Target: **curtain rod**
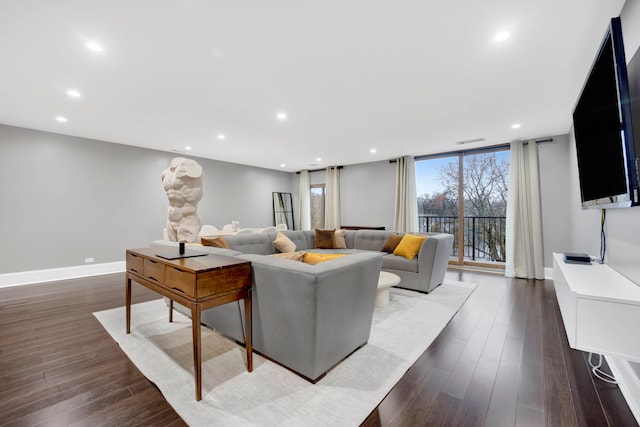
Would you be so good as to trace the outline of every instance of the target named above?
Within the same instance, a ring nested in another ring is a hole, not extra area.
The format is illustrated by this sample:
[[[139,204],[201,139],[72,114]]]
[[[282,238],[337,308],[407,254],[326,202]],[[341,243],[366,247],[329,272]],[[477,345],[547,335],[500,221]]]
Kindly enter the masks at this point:
[[[310,173],[315,172],[324,171],[327,169],[325,168],[319,168],[321,169],[306,170]],[[341,165],[339,166],[335,166],[336,170],[337,169],[339,169],[339,170],[344,168],[345,167]],[[301,171],[297,171],[296,174],[300,174]],[[334,166],[330,166],[330,167],[334,167]]]
[[[488,151],[493,151],[493,150],[509,148],[510,146],[508,142],[504,144],[500,144],[472,149],[451,151],[449,152],[439,153],[427,155],[422,155],[414,156],[414,160],[421,160],[438,157],[445,157],[449,156],[458,155],[462,153],[466,153]],[[553,142],[555,140],[551,137],[547,138],[532,140],[537,144]],[[396,159],[392,159],[388,161],[391,163],[395,163],[398,161]],[[526,143],[530,141],[525,141]]]

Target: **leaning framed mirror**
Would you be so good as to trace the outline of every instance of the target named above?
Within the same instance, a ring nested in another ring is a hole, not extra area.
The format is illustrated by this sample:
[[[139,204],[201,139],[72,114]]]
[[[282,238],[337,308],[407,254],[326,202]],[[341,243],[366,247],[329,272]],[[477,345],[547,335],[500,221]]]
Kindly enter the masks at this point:
[[[274,192],[272,193],[273,205],[273,214],[274,226],[281,224],[286,224],[288,229],[292,230],[295,229],[292,200],[292,193]]]

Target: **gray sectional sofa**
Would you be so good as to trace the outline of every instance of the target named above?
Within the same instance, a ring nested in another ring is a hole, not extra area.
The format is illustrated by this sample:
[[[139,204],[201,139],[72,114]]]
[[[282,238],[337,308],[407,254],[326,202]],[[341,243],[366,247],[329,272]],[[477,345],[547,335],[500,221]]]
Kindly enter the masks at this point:
[[[288,231],[282,232],[296,244],[296,249],[312,252],[340,252],[350,255],[313,265],[269,255],[279,253],[273,243],[277,233],[249,234],[223,237],[231,249],[226,249],[204,246],[196,249],[216,254],[239,257],[252,261],[253,277],[253,347],[257,351],[315,383],[331,368],[367,342],[370,332],[379,273],[381,269],[401,276],[400,286],[428,293],[443,281],[453,241],[453,235],[428,233],[416,258],[412,260],[379,251],[392,232],[376,230],[345,230],[346,249],[314,249],[315,231]],[[203,323],[240,342],[244,342],[244,304],[235,302],[204,311],[201,316]],[[178,245],[174,242],[155,241],[152,246]]]

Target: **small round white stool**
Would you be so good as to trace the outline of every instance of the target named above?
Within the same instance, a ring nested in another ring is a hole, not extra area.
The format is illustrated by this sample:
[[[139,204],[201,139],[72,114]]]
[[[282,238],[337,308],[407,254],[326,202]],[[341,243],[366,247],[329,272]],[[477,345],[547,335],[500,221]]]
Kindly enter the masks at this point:
[[[379,277],[375,305],[377,308],[386,307],[389,303],[389,288],[396,285],[400,283],[401,280],[400,277],[395,274],[383,271],[381,271]]]

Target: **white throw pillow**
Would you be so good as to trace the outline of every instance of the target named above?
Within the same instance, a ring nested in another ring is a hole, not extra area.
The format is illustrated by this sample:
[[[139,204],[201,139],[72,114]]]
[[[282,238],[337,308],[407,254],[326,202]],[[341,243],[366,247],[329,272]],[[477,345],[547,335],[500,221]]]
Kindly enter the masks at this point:
[[[276,233],[276,239],[273,241],[274,245],[280,252],[285,253],[290,253],[295,252],[296,246],[294,242],[290,240],[287,236],[280,232]]]
[[[335,248],[338,249],[345,249],[347,248],[345,238],[345,231],[344,229],[340,229],[335,232]]]

